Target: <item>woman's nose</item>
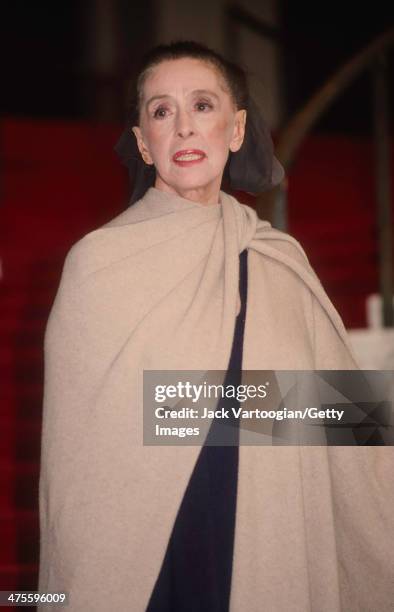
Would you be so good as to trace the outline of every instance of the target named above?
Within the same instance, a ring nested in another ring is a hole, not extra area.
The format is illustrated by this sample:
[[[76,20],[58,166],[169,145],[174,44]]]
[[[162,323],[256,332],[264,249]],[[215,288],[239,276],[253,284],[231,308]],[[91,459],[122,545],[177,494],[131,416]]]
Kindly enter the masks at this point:
[[[176,126],[177,134],[183,138],[188,136],[194,133],[193,121],[189,114],[185,111],[179,111],[177,118]]]

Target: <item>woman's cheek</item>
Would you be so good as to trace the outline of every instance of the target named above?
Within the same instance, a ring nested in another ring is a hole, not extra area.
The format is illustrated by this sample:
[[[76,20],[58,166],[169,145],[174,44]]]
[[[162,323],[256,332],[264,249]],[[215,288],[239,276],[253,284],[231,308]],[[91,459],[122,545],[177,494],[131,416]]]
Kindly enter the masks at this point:
[[[153,160],[156,166],[162,166],[168,164],[169,154],[169,148],[164,141],[162,137],[156,137],[151,139],[151,148],[150,148]]]
[[[212,141],[216,144],[216,149],[222,149],[227,152],[231,141],[233,128],[231,124],[227,121],[221,121],[214,127],[211,133],[211,137]]]

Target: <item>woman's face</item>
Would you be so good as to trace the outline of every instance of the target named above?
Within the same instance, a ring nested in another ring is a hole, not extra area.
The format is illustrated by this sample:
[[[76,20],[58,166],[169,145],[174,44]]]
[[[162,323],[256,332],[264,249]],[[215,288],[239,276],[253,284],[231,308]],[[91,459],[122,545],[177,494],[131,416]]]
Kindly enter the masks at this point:
[[[140,108],[140,126],[132,128],[137,139],[139,150],[146,163],[155,165],[156,173],[155,187],[201,203],[213,204],[218,202],[220,186],[225,165],[230,151],[237,151],[242,145],[245,130],[246,110],[237,110],[221,76],[215,68],[208,63],[192,58],[184,58],[173,60],[167,60],[154,67],[145,80]]]

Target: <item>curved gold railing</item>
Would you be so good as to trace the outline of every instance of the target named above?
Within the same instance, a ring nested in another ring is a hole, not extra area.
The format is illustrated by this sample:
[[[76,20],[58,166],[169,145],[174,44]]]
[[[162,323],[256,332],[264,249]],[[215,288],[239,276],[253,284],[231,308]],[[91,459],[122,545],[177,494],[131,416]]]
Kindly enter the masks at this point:
[[[326,82],[294,116],[280,132],[276,147],[277,155],[287,170],[293,160],[297,150],[303,139],[319,118],[335,100],[353,81],[394,43],[394,27],[377,38],[364,49],[351,59],[330,78]]]

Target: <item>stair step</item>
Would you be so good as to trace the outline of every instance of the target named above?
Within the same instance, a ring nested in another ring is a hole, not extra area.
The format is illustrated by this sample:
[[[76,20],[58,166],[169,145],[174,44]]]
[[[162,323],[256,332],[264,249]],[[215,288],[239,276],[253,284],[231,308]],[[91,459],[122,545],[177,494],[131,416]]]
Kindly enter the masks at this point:
[[[0,565],[0,590],[38,590],[37,586],[38,584],[38,569],[39,571],[38,563],[14,564],[7,563]],[[28,610],[30,607],[23,607],[23,610]],[[15,607],[10,607],[10,610],[15,610]],[[2,611],[6,609],[3,607]]]
[[[2,389],[2,410],[4,418],[6,418],[14,420],[17,427],[20,422],[40,422],[42,418],[43,392],[42,384],[40,385],[34,394],[21,395],[21,393],[26,393],[29,389],[17,389],[13,386],[9,386],[8,389]]]
[[[42,394],[43,389],[42,385],[42,381],[35,380],[31,382],[27,383],[22,387],[16,387],[18,386],[10,387],[5,384],[1,391],[2,399],[5,406],[8,401],[11,401],[16,398],[23,400],[29,400],[36,401]]]
[[[2,434],[0,437],[0,462],[3,466],[4,461],[8,459],[18,462],[35,462],[39,461],[40,455],[41,432],[42,428],[41,421],[31,422],[26,422],[20,421],[17,423],[12,418],[12,414],[5,418],[3,414],[0,421]]]
[[[2,312],[6,313],[14,313],[19,315],[20,311],[24,311],[27,306],[31,306],[36,308],[40,307],[44,308],[51,305],[56,294],[58,286],[56,282],[47,287],[41,287],[35,288],[19,286],[13,287],[8,286],[3,278],[0,286],[1,304]]]
[[[15,461],[12,463],[6,463],[2,465],[2,485],[0,489],[0,516],[4,513],[8,515],[18,512],[30,511],[31,512],[38,512],[38,494],[40,467],[39,463],[19,463]]]
[[[40,290],[49,291],[55,287],[57,287],[60,281],[61,273],[58,269],[54,270],[50,273],[40,274],[35,273],[35,269],[24,269],[16,263],[11,264],[9,261],[8,263],[2,263],[2,281],[6,290],[20,290],[24,288],[33,291]]]
[[[42,381],[43,361],[37,358],[37,360],[30,363],[18,363],[17,360],[14,364],[2,365],[2,376],[4,376],[6,381],[10,381],[11,384],[16,386],[34,383],[38,383]]]
[[[42,347],[40,346],[35,347],[30,345],[21,345],[15,344],[12,346],[7,346],[0,345],[0,367],[17,367],[21,365],[28,366],[32,365],[42,358]]]
[[[25,510],[12,513],[0,513],[3,534],[0,552],[0,567],[4,564],[13,563],[32,564],[38,562],[39,554],[39,517],[36,511]]]
[[[16,320],[23,324],[31,322],[44,322],[48,317],[52,305],[49,301],[44,304],[36,304],[32,298],[29,302],[28,299],[17,308],[12,305],[9,306],[2,304],[2,319],[9,321]]]
[[[2,313],[2,317],[0,323],[0,337],[6,337],[15,341],[15,335],[19,341],[23,342],[25,336],[34,336],[38,338],[43,336],[46,321],[41,319],[23,319],[16,315],[14,316],[7,316]]]

